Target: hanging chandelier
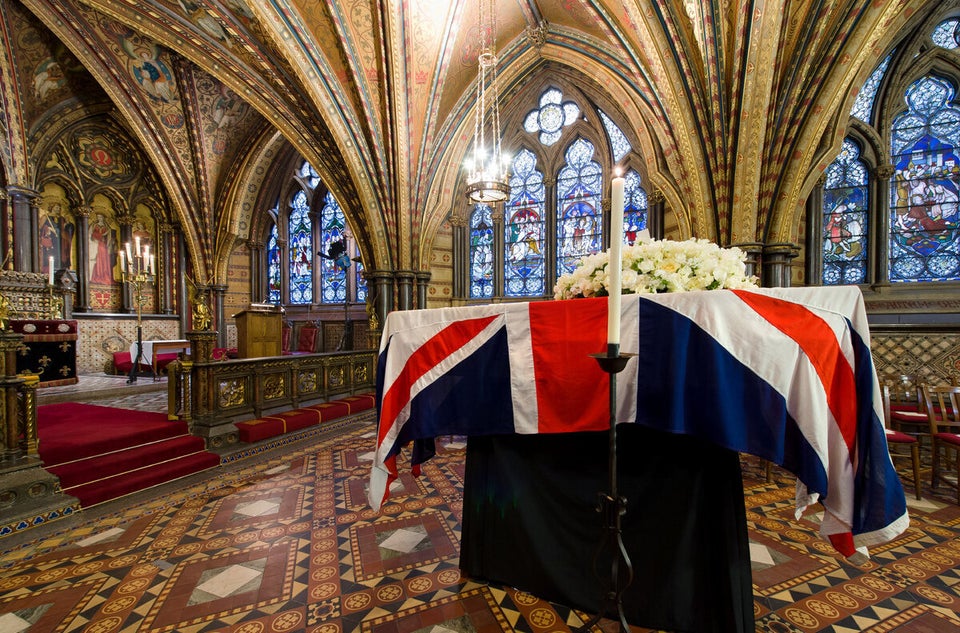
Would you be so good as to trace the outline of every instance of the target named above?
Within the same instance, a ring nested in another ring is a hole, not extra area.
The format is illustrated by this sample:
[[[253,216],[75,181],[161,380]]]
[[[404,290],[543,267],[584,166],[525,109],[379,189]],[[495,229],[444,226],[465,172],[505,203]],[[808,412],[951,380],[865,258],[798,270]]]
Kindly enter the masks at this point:
[[[466,161],[467,179],[466,196],[474,203],[489,204],[506,200],[509,194],[509,157],[502,155],[497,80],[497,59],[495,51],[496,37],[496,19],[492,0],[480,0],[479,20],[480,30],[475,128],[472,155]]]

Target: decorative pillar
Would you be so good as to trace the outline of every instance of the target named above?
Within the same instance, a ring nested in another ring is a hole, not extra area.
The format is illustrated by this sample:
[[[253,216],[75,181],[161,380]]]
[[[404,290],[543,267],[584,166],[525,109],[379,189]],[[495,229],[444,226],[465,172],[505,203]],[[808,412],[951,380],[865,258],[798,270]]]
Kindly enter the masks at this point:
[[[264,289],[268,286],[265,282],[268,272],[268,267],[265,263],[264,256],[264,243],[250,239],[245,242],[249,252],[249,264],[251,272],[250,280],[251,286],[250,297],[251,303],[267,303],[269,298],[268,293]]]
[[[226,333],[224,307],[224,300],[227,289],[227,285],[212,285],[208,287],[212,292],[214,304],[214,327],[217,331],[217,347],[226,347]]]
[[[176,290],[176,309],[180,319],[180,331],[184,332],[191,328],[190,313],[190,298],[188,285],[186,280],[188,276],[188,270],[183,236],[181,232],[176,232],[174,236],[176,247],[175,251],[176,261],[174,270],[178,271]]]
[[[791,287],[791,274],[792,260],[798,256],[800,247],[791,243],[775,243],[765,245],[762,254],[762,286],[767,287]]]
[[[409,310],[413,308],[413,286],[415,275],[414,271],[397,271],[396,276],[397,283],[398,305],[398,310]]]
[[[120,227],[120,242],[118,245],[118,249],[124,248],[126,244],[133,244],[133,228],[134,218],[133,214],[127,213],[123,214],[117,214],[116,218]],[[122,298],[121,311],[127,313],[132,313],[137,312],[137,305],[132,293],[132,284],[123,283],[122,286]],[[139,256],[139,253],[134,253],[135,256]]]
[[[823,190],[825,178],[822,174],[807,200],[805,206],[806,220],[805,218],[804,245],[806,254],[804,268],[806,285],[822,285],[824,271],[823,252],[824,237],[823,232]]]
[[[0,389],[3,395],[3,404],[0,408],[3,449],[3,460],[16,460],[24,455],[24,451],[20,444],[20,431],[18,421],[18,392],[21,385],[25,380],[17,375],[16,364],[16,357],[18,346],[22,343],[23,335],[5,330],[0,333]]]
[[[161,312],[165,314],[175,314],[173,295],[173,280],[179,277],[179,270],[175,265],[175,261],[173,256],[175,228],[173,224],[166,222],[160,222],[159,227],[160,236],[159,243],[160,252],[158,258],[157,280],[162,290],[160,295],[161,307]]]
[[[4,264],[0,269],[7,270],[12,269],[13,237],[13,228],[12,206],[9,201],[9,197],[5,188],[0,187],[0,212],[2,212],[2,218],[0,218],[0,260]],[[6,258],[10,256],[10,261]]]
[[[8,204],[12,205],[13,229],[13,269],[23,272],[40,272],[38,241],[36,237],[39,233],[38,208],[36,204],[39,195],[35,191],[14,185],[7,187]]]
[[[73,209],[77,224],[77,280],[76,303],[73,307],[74,312],[90,312],[88,283],[89,275],[89,218],[92,210],[89,206],[81,205]]]
[[[416,278],[417,309],[427,309],[427,304],[429,283],[432,275],[430,271],[420,271],[415,274]]]
[[[278,237],[277,243],[280,265],[280,304],[284,305],[288,304],[290,299],[289,286],[290,278],[289,274],[290,268],[289,261],[290,263],[289,254],[287,250],[287,240]]]
[[[651,238],[661,240],[664,234],[664,205],[665,197],[661,190],[655,189],[648,194],[647,224],[647,228]]]
[[[761,272],[761,264],[763,248],[763,244],[759,242],[745,242],[747,243],[730,244],[739,248],[746,253],[746,276],[756,276],[759,280]]]
[[[503,297],[505,290],[504,274],[505,266],[505,239],[504,214],[503,203],[499,203],[493,208],[491,214],[491,218],[493,222],[493,252],[494,280],[493,297]],[[469,285],[471,281],[468,276],[468,291],[465,297],[469,298]]]
[[[872,188],[870,192],[871,207],[874,212],[870,217],[876,219],[874,228],[868,233],[870,249],[868,256],[868,263],[873,262],[867,279],[877,285],[890,285],[890,279],[889,250],[886,244],[890,234],[890,206],[889,183],[895,172],[894,164],[885,164],[877,167],[876,176],[872,181]]]
[[[374,298],[375,314],[380,328],[382,328],[388,314],[394,309],[393,298],[393,277],[392,273],[384,271],[369,272],[368,280],[372,281],[375,291]]]
[[[452,212],[448,219],[452,234],[452,259],[454,263],[452,279],[453,285],[453,297],[458,298],[464,298],[468,297],[470,286],[470,264],[464,265],[457,265],[463,262],[470,262],[470,232],[467,219],[463,218],[458,212]]]

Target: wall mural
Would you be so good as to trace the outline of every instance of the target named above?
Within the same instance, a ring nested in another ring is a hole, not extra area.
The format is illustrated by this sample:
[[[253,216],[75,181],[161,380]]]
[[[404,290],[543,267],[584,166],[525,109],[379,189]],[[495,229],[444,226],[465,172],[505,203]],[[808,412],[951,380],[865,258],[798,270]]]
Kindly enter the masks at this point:
[[[41,209],[39,215],[39,243],[41,270],[45,275],[49,274],[51,257],[53,262],[53,270],[68,269],[76,269],[74,257],[76,226],[73,217],[62,212],[62,208],[58,205],[53,209],[49,210]]]

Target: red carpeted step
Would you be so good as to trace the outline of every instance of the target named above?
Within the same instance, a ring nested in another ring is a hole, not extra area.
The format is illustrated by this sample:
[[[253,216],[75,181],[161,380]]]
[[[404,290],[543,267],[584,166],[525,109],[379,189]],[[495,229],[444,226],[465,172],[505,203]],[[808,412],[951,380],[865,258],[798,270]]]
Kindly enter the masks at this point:
[[[125,450],[77,460],[46,468],[47,470],[58,477],[63,489],[80,485],[94,480],[101,479],[153,464],[205,450],[203,438],[189,435],[183,435],[178,437],[146,444]]]
[[[218,466],[220,462],[219,455],[207,452],[198,452],[161,463],[149,465],[138,470],[121,473],[108,478],[63,490],[68,494],[78,498],[82,507],[89,507],[134,492],[140,491]]]
[[[41,459],[47,468],[61,463],[121,450],[147,443],[188,434],[188,428],[185,422],[167,420],[166,414],[122,409],[102,406],[68,402],[39,406],[37,410],[38,448]]]

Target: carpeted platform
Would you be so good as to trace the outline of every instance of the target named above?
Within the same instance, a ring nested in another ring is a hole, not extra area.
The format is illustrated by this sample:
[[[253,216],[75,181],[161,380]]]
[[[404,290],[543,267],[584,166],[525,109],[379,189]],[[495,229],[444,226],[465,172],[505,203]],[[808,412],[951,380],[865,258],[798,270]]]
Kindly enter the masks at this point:
[[[203,438],[190,436],[186,422],[167,420],[166,414],[139,411],[72,402],[38,406],[39,454],[47,470],[58,477],[64,492],[79,499],[81,506],[86,507],[218,466],[220,457],[205,450]]]
[[[368,393],[349,396],[325,403],[318,404],[242,422],[236,423],[239,433],[240,442],[250,443],[257,442],[290,432],[306,428],[373,408],[375,404],[375,395]]]

